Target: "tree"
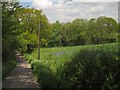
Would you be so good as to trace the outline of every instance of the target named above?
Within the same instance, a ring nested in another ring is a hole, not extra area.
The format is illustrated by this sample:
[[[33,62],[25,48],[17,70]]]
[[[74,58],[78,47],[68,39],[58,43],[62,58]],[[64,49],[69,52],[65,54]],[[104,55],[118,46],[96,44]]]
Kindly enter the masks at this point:
[[[63,25],[58,21],[55,22],[57,23],[53,23],[51,29],[51,33],[52,31],[50,38],[49,46],[61,46],[62,45],[61,42],[61,31],[63,27]]]
[[[5,61],[9,58],[10,58],[13,53],[11,53],[15,50],[13,49],[16,49],[18,45],[17,46],[17,41],[15,37],[18,35],[19,35],[19,21],[15,18],[17,17],[17,13],[20,9],[21,11],[21,8],[18,3],[14,2],[2,2],[2,57],[3,59],[1,60]]]
[[[85,19],[76,19],[71,22],[63,23],[58,22],[60,21],[55,21],[57,22],[52,24],[51,33],[52,31],[50,38],[49,46],[67,46],[76,45],[93,44],[106,43],[118,41],[117,40],[118,35],[117,30],[117,26],[118,26],[116,21],[112,18],[108,17],[105,17],[101,16],[103,17],[99,17],[96,19],[97,18],[92,18],[88,21]],[[43,38],[42,42],[46,42]]]
[[[82,45],[86,43],[87,37],[86,39],[87,27],[87,20],[85,19],[77,19],[73,20],[72,24],[74,29],[75,35],[75,44],[78,45]]]
[[[95,18],[91,18],[88,22],[88,30],[87,34],[90,41],[89,43],[92,44],[97,44],[98,43],[98,39],[99,33],[97,29],[97,25],[96,20]]]
[[[117,26],[117,22],[112,18],[107,17],[103,16],[102,16],[98,18],[97,19],[97,27],[99,34],[100,32],[99,37],[99,41],[100,43],[111,42],[115,42],[116,41],[117,33],[117,28],[118,30]]]
[[[74,45],[74,37],[75,33],[74,35],[75,31],[74,30],[71,22],[68,22],[64,24],[64,29],[63,33],[64,39],[66,43],[65,44],[70,46],[73,45]]]
[[[20,12],[18,13],[21,13],[18,18],[21,20],[21,24],[23,33],[21,34],[20,38],[19,38],[22,44],[22,48],[26,48],[24,50],[26,51],[27,50],[29,54],[32,50],[32,48],[36,47],[38,44],[38,36],[39,22],[41,22],[40,27],[40,33],[41,31],[40,36],[40,43],[41,41],[41,39],[45,38],[45,40],[49,31],[49,23],[45,15],[43,14],[42,16],[42,11],[40,10],[35,9],[31,8],[22,8],[24,9]],[[42,46],[43,46],[42,44],[44,43],[41,43],[41,47]]]

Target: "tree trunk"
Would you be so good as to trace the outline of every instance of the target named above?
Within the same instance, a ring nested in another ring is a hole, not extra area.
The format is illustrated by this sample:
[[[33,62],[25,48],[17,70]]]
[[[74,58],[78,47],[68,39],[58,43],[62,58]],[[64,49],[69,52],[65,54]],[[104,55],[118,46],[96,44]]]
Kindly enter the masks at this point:
[[[30,52],[30,44],[27,44],[27,49],[29,55]]]

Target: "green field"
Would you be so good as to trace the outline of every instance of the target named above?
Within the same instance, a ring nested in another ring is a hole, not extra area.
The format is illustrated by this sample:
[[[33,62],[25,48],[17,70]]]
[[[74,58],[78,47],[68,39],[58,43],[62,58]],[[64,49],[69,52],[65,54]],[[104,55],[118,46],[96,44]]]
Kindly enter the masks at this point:
[[[71,60],[71,59],[74,55],[75,54],[81,50],[82,49],[88,49],[86,50],[92,49],[90,50],[94,49],[92,50],[99,49],[104,49],[106,51],[112,52],[116,52],[118,49],[118,45],[114,43],[111,43],[111,44],[95,45],[78,46],[62,47],[46,48],[41,48],[40,51],[40,61],[41,63],[46,65],[50,67],[52,69],[56,69],[56,67],[65,63],[65,61]],[[37,52],[38,52],[35,48],[34,52],[30,55],[30,59],[31,58],[35,60],[37,60]]]
[[[109,67],[108,65],[115,64],[117,63],[113,61],[118,61],[118,43],[112,43],[108,44],[91,45],[81,46],[77,46],[63,47],[45,48],[41,48],[40,51],[40,59],[38,62],[37,57],[37,49],[35,49],[31,55],[26,54],[25,56],[31,64],[33,71],[37,78],[40,83],[42,83],[42,87],[69,87],[75,87],[80,86],[74,83],[79,83],[82,82],[76,79],[81,75],[83,74],[85,76],[90,70],[92,74],[95,73],[93,72],[99,73],[98,71],[100,70],[100,72],[106,72],[103,70],[105,69],[107,69],[111,71],[111,68],[118,68],[116,67]],[[85,79],[86,83],[92,87],[91,83],[88,83],[87,79]],[[102,80],[104,76],[105,79],[109,77],[105,77],[106,75],[107,74],[103,74]],[[76,69],[76,67],[78,63],[82,65],[82,66],[79,65]],[[99,68],[99,70],[96,71],[96,68]],[[86,70],[84,73],[84,69]],[[75,76],[78,74],[79,76]],[[95,78],[97,77],[95,74]],[[83,89],[82,87],[81,85],[81,89]],[[91,71],[92,68],[93,71]],[[73,74],[76,73],[75,75]],[[111,87],[113,88],[112,85]],[[112,73],[114,73],[113,71]],[[108,87],[110,87],[109,85]],[[104,66],[104,69],[103,68]]]

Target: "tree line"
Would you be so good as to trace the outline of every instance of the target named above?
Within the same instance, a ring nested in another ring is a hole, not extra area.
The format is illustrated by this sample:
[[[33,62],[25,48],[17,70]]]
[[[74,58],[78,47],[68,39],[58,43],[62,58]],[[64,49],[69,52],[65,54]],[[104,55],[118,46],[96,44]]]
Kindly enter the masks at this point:
[[[53,23],[52,26],[52,33],[51,37],[52,37],[49,44],[47,45],[60,46],[72,46],[79,45],[94,44],[109,43],[116,42],[117,40],[118,34],[118,30],[117,32],[118,28],[117,29],[118,25],[118,24],[113,18],[104,16],[101,16],[97,18],[91,18],[90,20],[82,19],[78,19],[80,18],[73,20],[72,22],[62,23],[58,22],[60,21],[56,21],[56,23]]]
[[[101,16],[97,18],[91,18],[90,20],[79,18],[76,19],[70,22],[64,23],[57,21],[54,23],[50,23],[45,14],[42,14],[42,10],[38,10],[33,8],[24,8],[17,3],[13,2],[2,2],[2,42],[3,46],[2,47],[2,51],[3,61],[7,60],[11,55],[11,51],[12,53],[14,50],[19,48],[20,51],[25,52],[27,51],[28,53],[38,46],[38,29],[40,29],[40,46],[43,47],[50,47],[67,46],[71,46],[82,45],[93,44],[110,43],[118,41],[118,24],[113,18],[104,16]]]

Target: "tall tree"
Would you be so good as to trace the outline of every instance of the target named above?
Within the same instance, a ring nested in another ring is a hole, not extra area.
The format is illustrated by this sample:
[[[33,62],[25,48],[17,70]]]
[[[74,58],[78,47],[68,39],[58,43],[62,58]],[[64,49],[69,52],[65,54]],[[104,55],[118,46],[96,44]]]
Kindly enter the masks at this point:
[[[36,47],[38,44],[38,36],[39,22],[41,22],[40,27],[40,40],[41,42],[44,37],[46,39],[48,31],[49,31],[49,23],[45,15],[43,14],[42,16],[42,12],[41,10],[37,10],[32,8],[22,8],[24,9],[20,12],[18,12],[22,14],[19,14],[19,18],[21,21],[22,30],[23,32],[20,37],[23,49],[24,48],[25,48],[24,50],[28,49],[27,50],[29,54],[31,51],[31,46]],[[41,47],[42,45],[44,43],[41,43]]]
[[[98,37],[99,33],[97,29],[97,25],[96,21],[98,21],[94,18],[91,18],[88,22],[88,30],[87,34],[90,41],[90,44],[97,44],[98,42]]]
[[[51,29],[52,31],[49,44],[51,46],[61,46],[62,45],[61,42],[61,34],[60,34],[63,27],[63,25],[58,21],[56,21],[56,22],[52,24],[52,28]]]
[[[116,41],[117,33],[118,27],[117,29],[118,25],[117,27],[117,22],[112,18],[107,17],[103,16],[100,16],[102,17],[97,18],[97,28],[100,34],[99,35],[99,39],[100,43],[109,42],[115,42]]]
[[[85,19],[75,19],[75,21],[74,19],[72,23],[74,30],[74,31],[76,35],[75,38],[77,39],[75,41],[76,45],[82,45],[86,43],[87,37],[86,39],[87,27],[87,20]]]
[[[3,59],[2,59],[3,61],[7,60],[8,57],[9,59],[13,51],[16,47],[17,41],[15,37],[19,34],[19,22],[16,18],[17,16],[17,12],[21,9],[18,3],[14,2],[2,2],[2,55]]]

